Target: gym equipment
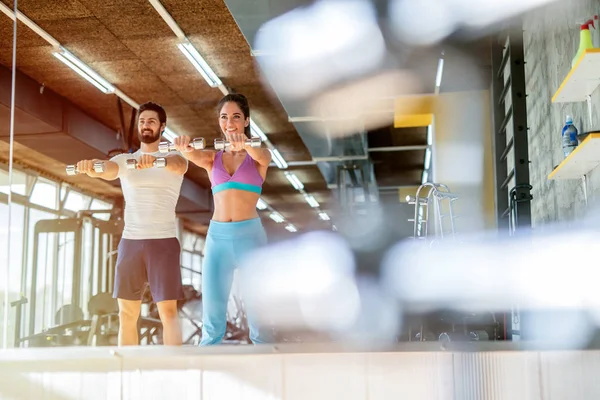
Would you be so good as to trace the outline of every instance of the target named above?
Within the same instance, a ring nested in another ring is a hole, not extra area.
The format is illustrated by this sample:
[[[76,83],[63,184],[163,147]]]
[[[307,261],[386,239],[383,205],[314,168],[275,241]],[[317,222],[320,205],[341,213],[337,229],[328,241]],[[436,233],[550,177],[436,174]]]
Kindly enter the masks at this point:
[[[118,315],[113,312],[116,303],[112,296],[112,292],[117,254],[115,239],[121,235],[123,228],[123,220],[106,221],[86,215],[81,217],[41,220],[37,221],[32,237],[33,241],[32,269],[25,270],[27,282],[31,283],[31,289],[22,295],[21,299],[12,303],[15,314],[15,347],[42,347],[98,345],[117,345]],[[52,245],[65,249],[63,255],[58,257],[47,256]],[[49,276],[56,276],[54,271],[61,271],[63,278],[48,280]],[[46,286],[43,291],[38,290],[40,283]],[[63,282],[71,282],[70,287],[65,286]],[[105,314],[113,311],[112,315]]]
[[[159,152],[163,153],[167,153],[171,151],[176,151],[175,145],[173,143],[165,142],[161,142],[159,145]],[[188,146],[196,150],[203,149],[205,148],[205,142],[204,138],[196,138],[192,140],[192,142]]]
[[[158,157],[153,163],[153,167],[158,168],[162,168],[166,167],[166,159],[163,157]],[[137,167],[137,160],[135,159],[130,159],[126,160],[126,165],[127,169],[136,169]]]
[[[95,172],[98,173],[103,173],[104,171],[104,162],[100,161],[98,161],[94,163],[93,167]],[[70,175],[76,175],[80,173],[77,168],[77,165],[67,165],[66,170],[67,174]]]
[[[214,142],[214,148],[217,150],[222,150],[231,145],[231,143],[222,139],[215,139]],[[257,137],[253,137],[253,138],[245,140],[245,144],[255,148],[257,148],[261,146],[261,139]]]
[[[453,202],[458,199],[458,195],[451,193],[448,187],[443,184],[429,183],[425,183],[418,188],[415,196],[407,196],[406,201],[410,204],[415,206],[414,218],[407,221],[413,222],[413,239],[426,239],[428,235],[429,225],[429,216],[434,217],[434,234],[442,240],[445,234],[444,220],[449,216],[450,234],[453,238],[456,233],[454,221],[457,217],[454,213],[452,208]],[[429,210],[429,205],[433,205],[434,210],[434,214],[430,215]],[[422,194],[423,190],[428,192],[424,197]],[[448,201],[445,207],[443,201]]]
[[[437,341],[444,342],[497,340],[499,334],[500,326],[494,313],[485,311],[473,313],[450,310],[436,310],[429,313],[407,318],[408,341]],[[413,223],[413,235],[410,239],[431,240],[430,245],[439,240],[456,238],[455,220],[456,216],[453,209],[453,203],[458,199],[458,195],[451,192],[447,185],[429,182],[420,186],[414,196],[407,196],[406,201],[410,204],[415,206],[414,217],[407,220]],[[440,269],[444,263],[440,260]]]

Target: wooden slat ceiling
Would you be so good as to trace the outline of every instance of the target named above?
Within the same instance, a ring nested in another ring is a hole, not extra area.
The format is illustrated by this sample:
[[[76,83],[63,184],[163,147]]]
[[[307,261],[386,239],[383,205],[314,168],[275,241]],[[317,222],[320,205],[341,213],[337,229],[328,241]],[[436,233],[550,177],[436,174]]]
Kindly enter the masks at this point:
[[[150,100],[163,104],[168,114],[168,127],[178,133],[204,137],[210,142],[218,135],[218,127],[215,107],[222,94],[218,89],[210,87],[177,48],[177,38],[147,0],[20,0],[18,9],[74,54],[138,103]],[[251,102],[253,120],[265,132],[287,161],[310,160],[310,155],[281,105],[262,82],[247,44],[224,3],[218,0],[164,0],[163,4],[190,40],[225,84],[234,90],[245,94]],[[120,125],[115,96],[103,94],[54,57],[50,45],[24,25],[18,23],[17,69],[68,99],[96,119],[117,131]],[[317,215],[304,201],[300,201],[281,170],[271,167],[264,191],[264,199],[277,209],[281,207],[283,215],[300,228],[319,225]],[[294,172],[325,206],[334,202],[322,176],[316,166],[294,167]],[[10,67],[12,63],[12,20],[0,14],[0,64]],[[210,186],[205,172],[196,168],[190,170],[189,176],[204,186]],[[131,110],[125,106],[126,121]],[[12,8],[12,1],[0,0]],[[323,228],[329,227],[321,222]]]

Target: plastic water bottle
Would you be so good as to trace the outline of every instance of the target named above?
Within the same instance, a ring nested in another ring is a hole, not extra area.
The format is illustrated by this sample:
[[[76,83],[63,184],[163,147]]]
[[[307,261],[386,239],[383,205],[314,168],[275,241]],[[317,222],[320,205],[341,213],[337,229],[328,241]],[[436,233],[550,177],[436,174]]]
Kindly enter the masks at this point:
[[[570,154],[571,154],[578,144],[577,137],[578,132],[577,129],[573,124],[573,120],[571,116],[567,115],[566,119],[566,123],[562,130],[562,146],[565,158]]]

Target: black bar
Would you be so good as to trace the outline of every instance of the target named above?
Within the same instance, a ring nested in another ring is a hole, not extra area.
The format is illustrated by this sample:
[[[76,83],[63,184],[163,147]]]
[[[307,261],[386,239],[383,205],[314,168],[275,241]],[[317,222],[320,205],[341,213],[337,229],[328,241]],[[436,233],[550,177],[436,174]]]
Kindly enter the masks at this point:
[[[509,109],[504,116],[502,120],[502,122],[499,129],[499,134],[501,131],[504,135],[505,133],[506,127],[508,124],[510,120],[513,115],[513,106],[511,105]],[[502,102],[502,107],[504,110],[504,106]]]
[[[499,43],[501,39],[492,41],[491,48],[492,80],[492,87],[491,89],[493,109],[493,124],[494,128],[493,133],[494,164],[496,195],[496,219],[498,230],[507,234],[509,233],[509,223],[508,219],[503,218],[503,213],[509,206],[508,190],[502,187],[502,183],[508,173],[506,162],[502,161],[502,154],[506,146],[506,133],[505,129],[500,129],[501,125],[506,113],[504,103],[499,102],[499,99],[504,87],[503,70],[503,54],[504,44]]]
[[[512,78],[511,90],[513,117],[514,161],[514,170],[516,194],[516,212],[518,223],[516,229],[527,229],[531,227],[531,194],[528,146],[528,134],[525,73],[524,62],[523,37],[523,30],[521,25],[518,30],[512,30],[509,34],[510,50],[511,80]]]
[[[498,48],[499,46],[500,55],[498,67],[495,73],[496,79],[499,79],[503,81],[504,73],[505,68],[509,58],[510,49],[511,47],[511,43],[506,44],[506,35],[500,35],[500,37],[505,40],[501,43],[497,43]],[[505,53],[505,45],[508,46]],[[491,56],[494,57],[494,55]]]
[[[510,181],[514,176],[514,169],[512,169],[507,176],[503,182],[501,186],[502,189],[507,189],[508,185]]]
[[[511,138],[506,146],[505,150],[502,153],[501,157],[501,161],[506,162],[507,156],[514,144],[514,140],[515,139]]]
[[[505,100],[511,86],[511,78],[509,75],[508,79],[505,84],[501,94],[500,95],[499,102],[502,104],[506,103],[505,102]]]

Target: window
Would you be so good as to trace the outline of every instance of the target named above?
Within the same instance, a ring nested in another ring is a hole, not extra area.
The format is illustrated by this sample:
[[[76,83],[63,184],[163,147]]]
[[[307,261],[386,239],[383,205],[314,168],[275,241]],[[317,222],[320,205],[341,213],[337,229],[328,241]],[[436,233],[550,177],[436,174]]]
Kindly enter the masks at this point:
[[[20,298],[21,279],[23,258],[23,230],[25,214],[25,208],[21,205],[13,203],[11,207],[11,226],[9,231],[8,226],[8,212],[9,208],[7,204],[0,203],[0,288],[0,298],[4,300],[5,290],[8,290],[9,302],[12,302]],[[9,310],[8,334],[9,346],[13,346],[13,342],[15,325],[15,315],[16,309],[12,306]],[[4,306],[0,310],[0,321],[4,320]],[[6,280],[7,266],[9,275],[8,285],[6,285]],[[3,324],[0,323],[0,334],[2,334]],[[7,250],[10,246],[10,259]],[[10,235],[10,244],[9,241],[9,233]]]
[[[32,327],[29,324],[29,318],[32,311],[34,311],[35,319],[34,332],[39,332],[43,328],[48,327],[52,319],[54,300],[51,288],[52,279],[55,278],[53,268],[57,239],[56,234],[43,234],[39,235],[37,248],[34,247],[35,233],[35,227],[38,221],[49,219],[55,219],[57,215],[33,209],[29,209],[27,271],[24,292],[30,303],[24,309],[23,317],[26,329],[22,332],[27,335]],[[36,279],[36,284],[35,288],[32,287],[34,282],[33,269],[34,258],[35,252],[37,252]],[[32,294],[36,296],[36,301],[35,310],[31,309],[31,298]]]
[[[57,190],[57,184],[46,179],[42,178],[38,178],[34,186],[31,196],[30,201],[35,204],[52,209],[58,209],[57,199],[58,195]]]
[[[97,199],[93,199],[90,208],[93,210],[112,210],[113,206],[113,204],[105,202],[101,200]],[[95,213],[94,216],[95,218],[107,221],[108,220],[110,219],[110,213]]]
[[[12,178],[12,192],[18,194],[25,196],[28,194],[27,188],[28,178],[27,174],[19,170],[13,169]],[[9,187],[9,175],[8,170],[0,169],[0,193],[8,194],[9,192],[8,185]]]
[[[67,210],[75,212],[88,209],[89,207],[91,198],[75,191],[74,190],[70,190],[67,197],[64,207]]]

